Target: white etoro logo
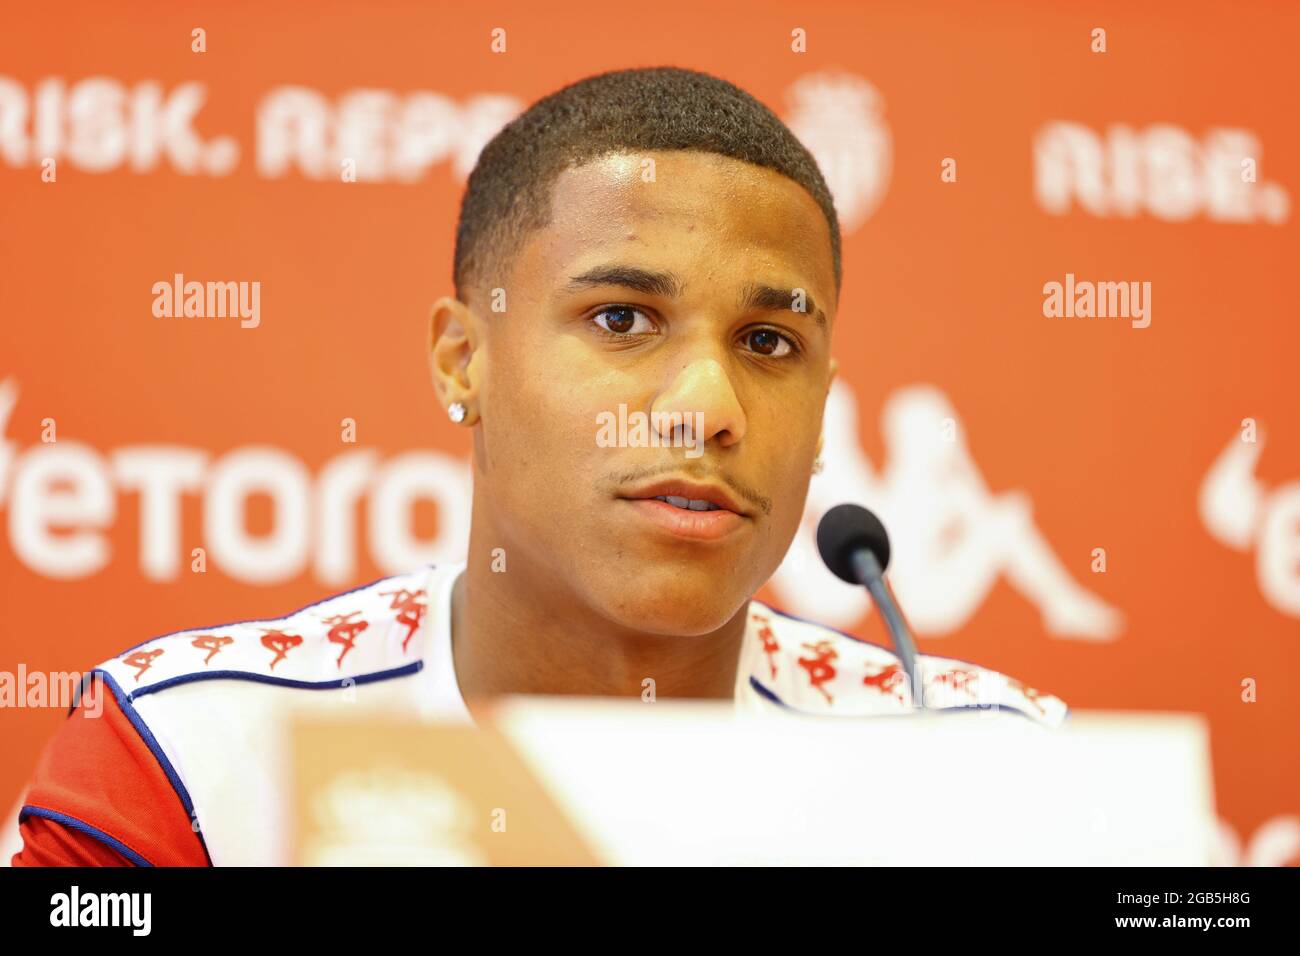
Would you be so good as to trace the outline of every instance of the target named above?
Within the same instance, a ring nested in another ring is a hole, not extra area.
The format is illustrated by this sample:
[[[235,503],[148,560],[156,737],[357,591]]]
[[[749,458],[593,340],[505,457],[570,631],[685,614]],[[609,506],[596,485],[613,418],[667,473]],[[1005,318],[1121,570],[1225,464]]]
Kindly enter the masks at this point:
[[[1255,477],[1255,468],[1263,448],[1263,435],[1257,435],[1254,420],[1245,419],[1241,434],[1230,440],[1211,467],[1202,483],[1198,504],[1201,520],[1211,536],[1224,545],[1238,551],[1248,551],[1253,547],[1256,553],[1256,573],[1261,593],[1270,606],[1287,616],[1300,617],[1300,480],[1270,490]]]
[[[19,395],[14,380],[0,380],[0,510],[7,510],[5,531],[14,556],[31,571],[55,579],[80,579],[99,572],[111,563],[121,496],[138,495],[138,559],[140,574],[151,580],[173,580],[194,566],[194,545],[201,543],[205,561],[239,581],[274,585],[310,570],[324,584],[339,584],[354,579],[359,555],[366,552],[386,575],[462,555],[469,525],[470,475],[466,462],[432,449],[412,450],[384,459],[376,449],[358,448],[335,454],[313,473],[292,451],[272,446],[242,446],[218,454],[193,446],[145,444],[101,450],[79,441],[58,436],[21,448],[4,436]],[[431,501],[438,508],[439,526],[435,538],[420,537],[412,511],[420,501]],[[262,496],[271,503],[271,530],[254,535],[245,521],[252,498]],[[198,541],[187,540],[181,515],[187,499],[199,499],[203,532]]]

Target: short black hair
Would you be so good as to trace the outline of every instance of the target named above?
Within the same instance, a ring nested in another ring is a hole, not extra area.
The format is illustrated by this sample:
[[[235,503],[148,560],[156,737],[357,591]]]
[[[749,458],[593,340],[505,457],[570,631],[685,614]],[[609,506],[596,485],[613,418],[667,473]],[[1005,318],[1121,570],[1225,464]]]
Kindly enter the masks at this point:
[[[673,66],[613,71],[585,78],[542,98],[508,124],[484,147],[468,180],[457,226],[453,276],[457,298],[464,302],[466,291],[515,256],[529,233],[550,223],[552,186],[562,171],[614,152],[648,150],[690,150],[718,154],[774,170],[802,186],[818,203],[829,226],[837,294],[841,283],[841,234],[832,197],[814,158],[770,108],[728,81],[703,73]]]

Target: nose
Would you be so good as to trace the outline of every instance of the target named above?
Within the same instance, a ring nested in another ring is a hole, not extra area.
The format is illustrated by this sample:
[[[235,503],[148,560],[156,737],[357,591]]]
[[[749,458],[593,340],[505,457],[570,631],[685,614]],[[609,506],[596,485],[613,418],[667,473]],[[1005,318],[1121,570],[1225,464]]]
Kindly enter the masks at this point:
[[[684,364],[668,388],[657,396],[651,409],[655,430],[670,443],[677,427],[694,429],[698,420],[702,423],[702,433],[692,439],[702,447],[715,438],[721,447],[729,447],[742,440],[746,429],[746,417],[725,369],[715,358],[702,357]],[[701,413],[703,418],[697,419],[697,413]]]

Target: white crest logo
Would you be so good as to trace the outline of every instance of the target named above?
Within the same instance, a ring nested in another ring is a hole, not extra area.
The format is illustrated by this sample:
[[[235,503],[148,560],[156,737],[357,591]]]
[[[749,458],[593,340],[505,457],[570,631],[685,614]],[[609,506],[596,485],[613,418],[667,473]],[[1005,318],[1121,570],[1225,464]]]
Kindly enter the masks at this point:
[[[817,161],[832,194],[842,230],[845,234],[851,233],[871,216],[885,195],[892,168],[892,137],[883,117],[884,108],[883,97],[868,82],[852,74],[819,73],[805,76],[792,85],[786,96],[793,106],[785,122]]]

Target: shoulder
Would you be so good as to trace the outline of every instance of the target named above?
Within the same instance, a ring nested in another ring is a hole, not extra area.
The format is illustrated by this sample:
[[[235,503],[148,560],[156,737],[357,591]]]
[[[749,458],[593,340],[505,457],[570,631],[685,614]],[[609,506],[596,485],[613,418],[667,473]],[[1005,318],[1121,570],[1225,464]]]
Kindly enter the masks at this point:
[[[424,626],[430,611],[430,591],[436,592],[443,576],[436,567],[427,566],[406,574],[388,577],[323,599],[282,616],[187,629],[150,639],[126,650],[96,667],[119,696],[131,701],[194,682],[235,681],[313,690],[343,688],[413,673],[421,668],[430,629]]]
[[[330,596],[282,616],[179,631],[148,640],[101,663],[88,675],[80,701],[45,751],[22,810],[32,860],[57,859],[70,831],[135,863],[271,863],[276,836],[270,787],[283,762],[274,728],[296,708],[350,704],[414,713],[422,699],[421,673],[459,565],[422,568]]]
[[[178,788],[172,765],[155,750],[157,744],[101,681],[90,680],[81,687],[76,707],[44,750],[25,792],[18,819],[23,848],[13,859],[14,865],[206,865],[209,857],[193,823],[192,808],[182,788]]]
[[[890,649],[816,622],[796,617],[755,599],[750,605],[745,660],[750,662],[749,681],[754,692],[770,701],[804,713],[851,716],[897,713],[915,710],[910,687],[898,656]],[[928,708],[943,711],[974,709],[1013,711],[1051,728],[1061,725],[1068,713],[1068,706],[1057,697],[990,668],[959,659],[920,653],[918,663]]]

